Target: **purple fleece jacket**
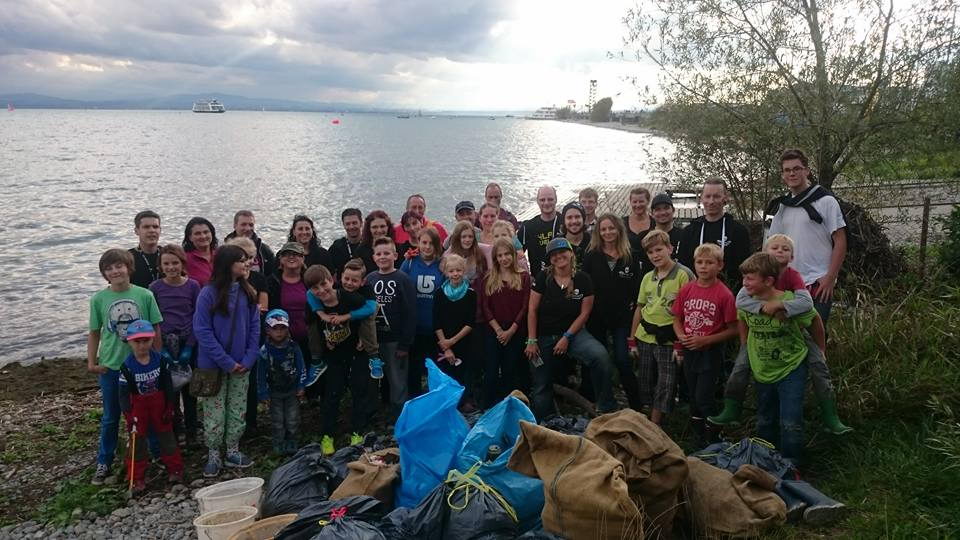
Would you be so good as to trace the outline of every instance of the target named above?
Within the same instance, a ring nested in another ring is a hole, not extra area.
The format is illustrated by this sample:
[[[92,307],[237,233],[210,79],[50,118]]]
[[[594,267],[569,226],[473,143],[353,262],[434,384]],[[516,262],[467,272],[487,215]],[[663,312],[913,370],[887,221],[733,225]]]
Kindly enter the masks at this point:
[[[226,349],[223,344],[230,338],[230,316],[212,312],[217,296],[217,290],[211,285],[204,286],[198,296],[193,321],[194,334],[198,343],[197,367],[206,369],[218,368],[229,373],[238,363],[249,370],[254,366],[259,348],[260,321],[258,303],[249,300],[246,294],[239,294],[239,283],[234,283],[231,287],[229,302],[231,309],[237,308],[233,321],[234,327],[232,343]]]

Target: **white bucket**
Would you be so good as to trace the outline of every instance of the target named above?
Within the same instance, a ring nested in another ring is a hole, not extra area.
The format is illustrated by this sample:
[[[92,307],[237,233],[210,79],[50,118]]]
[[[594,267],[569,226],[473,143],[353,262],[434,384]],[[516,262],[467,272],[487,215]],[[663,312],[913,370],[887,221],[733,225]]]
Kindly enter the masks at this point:
[[[264,480],[258,477],[246,477],[218,483],[198,490],[193,497],[198,500],[200,515],[217,510],[246,506],[258,508]]]
[[[204,513],[193,521],[199,540],[227,540],[234,534],[253,524],[258,512],[257,508],[249,507],[235,507]]]

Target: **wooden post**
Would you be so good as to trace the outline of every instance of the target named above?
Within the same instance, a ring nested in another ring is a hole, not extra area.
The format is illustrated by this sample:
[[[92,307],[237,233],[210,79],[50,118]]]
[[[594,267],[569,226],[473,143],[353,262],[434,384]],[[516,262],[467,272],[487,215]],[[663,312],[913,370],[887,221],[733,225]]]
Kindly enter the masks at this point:
[[[923,202],[922,225],[920,244],[919,260],[920,266],[919,272],[921,279],[925,277],[926,256],[928,235],[931,200],[930,196],[925,196]]]

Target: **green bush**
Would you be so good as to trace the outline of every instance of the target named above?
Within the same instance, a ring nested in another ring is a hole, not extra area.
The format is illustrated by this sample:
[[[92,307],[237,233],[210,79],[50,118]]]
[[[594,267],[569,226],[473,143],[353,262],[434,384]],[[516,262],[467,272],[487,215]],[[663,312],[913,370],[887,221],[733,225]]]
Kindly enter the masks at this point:
[[[941,220],[944,236],[944,241],[940,247],[939,252],[939,257],[942,265],[951,273],[956,276],[960,276],[960,205],[955,205],[951,213]]]

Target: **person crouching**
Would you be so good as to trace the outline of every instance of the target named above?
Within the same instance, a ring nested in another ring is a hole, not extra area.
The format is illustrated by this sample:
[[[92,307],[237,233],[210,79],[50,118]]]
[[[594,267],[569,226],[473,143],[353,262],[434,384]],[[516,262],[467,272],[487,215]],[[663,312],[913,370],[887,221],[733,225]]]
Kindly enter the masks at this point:
[[[166,362],[159,353],[151,349],[155,334],[153,326],[145,320],[136,320],[128,325],[126,339],[132,350],[120,367],[119,384],[119,400],[129,431],[136,430],[136,434],[131,434],[131,441],[150,432],[155,434],[160,446],[160,459],[167,468],[170,483],[182,483],[184,466],[173,432],[173,402],[175,395]],[[127,462],[129,472],[132,468],[133,484],[132,494],[139,494],[146,489],[145,476],[148,463],[147,444],[132,442]]]

